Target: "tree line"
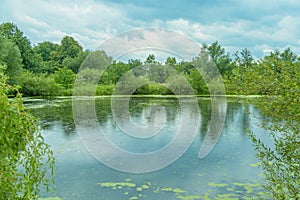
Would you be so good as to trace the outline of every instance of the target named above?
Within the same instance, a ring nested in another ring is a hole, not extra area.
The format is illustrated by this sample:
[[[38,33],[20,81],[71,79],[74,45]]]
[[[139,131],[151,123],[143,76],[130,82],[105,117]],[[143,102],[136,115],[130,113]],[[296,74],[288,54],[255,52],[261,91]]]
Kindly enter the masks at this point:
[[[226,87],[226,94],[237,94],[237,88],[242,84],[247,82],[253,84],[243,88],[243,94],[270,94],[274,92],[274,88],[277,84],[270,85],[269,81],[274,81],[274,77],[282,77],[281,68],[285,65],[299,66],[300,57],[294,53],[288,48],[281,52],[276,50],[260,59],[254,59],[250,51],[245,48],[230,55],[217,41],[209,45],[204,43],[198,56],[190,61],[184,61],[178,62],[175,57],[167,57],[163,63],[156,60],[155,55],[151,54],[143,61],[136,59],[131,59],[126,63],[114,60],[103,51],[99,50],[95,51],[85,50],[72,36],[67,36],[63,37],[59,44],[46,41],[33,46],[30,41],[18,27],[12,23],[4,23],[0,25],[0,65],[5,66],[5,73],[9,78],[8,83],[14,85],[18,85],[23,96],[43,96],[72,95],[72,90],[75,79],[83,80],[82,83],[88,83],[93,84],[97,81],[96,95],[110,95],[117,84],[124,75],[130,76],[130,72],[135,79],[139,78],[149,83],[136,89],[133,94],[173,94],[176,88],[184,91],[177,91],[185,95],[185,90],[180,82],[176,81],[171,77],[180,75],[185,78],[193,89],[193,92],[198,95],[205,95],[210,94],[207,87],[208,81],[199,72],[199,68],[210,67],[202,65],[203,55],[208,55],[217,68],[223,79]],[[82,85],[82,94],[87,94],[89,90],[88,84]],[[100,72],[100,65],[105,65],[105,63],[109,65],[105,72]],[[80,68],[85,60],[85,68],[78,74]],[[260,89],[255,89],[257,84],[260,84]],[[134,86],[133,82],[126,84]],[[89,54],[90,59],[86,59]],[[256,79],[250,81],[249,78]],[[171,85],[174,89],[170,90]],[[208,76],[214,76],[212,73]]]

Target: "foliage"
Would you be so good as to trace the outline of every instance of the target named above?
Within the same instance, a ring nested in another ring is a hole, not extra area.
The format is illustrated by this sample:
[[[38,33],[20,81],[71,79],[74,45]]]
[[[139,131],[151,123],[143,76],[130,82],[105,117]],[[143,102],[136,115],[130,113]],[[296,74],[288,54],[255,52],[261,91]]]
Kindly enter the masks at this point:
[[[30,40],[26,37],[23,33],[15,24],[11,23],[4,23],[0,25],[0,37],[2,37],[11,40],[18,48],[20,52],[22,60],[23,67],[31,71],[37,71],[40,63],[39,62],[36,58],[32,49]]]
[[[157,63],[157,61],[155,59],[155,55],[154,54],[150,54],[150,56],[149,54],[145,61],[145,65],[146,63],[150,64],[153,63]]]
[[[106,95],[110,95],[112,94],[115,87],[115,85],[111,84],[112,85],[97,84],[99,85],[91,84],[79,84],[81,85],[76,86],[74,91],[69,92],[67,95],[82,96],[95,96],[93,95],[99,96]]]
[[[199,73],[197,69],[193,68],[195,69],[190,69],[190,73],[188,77],[188,80],[194,90],[195,94],[209,94],[208,89],[204,80],[200,73]]]
[[[51,53],[57,51],[57,50],[59,46],[60,45],[51,42],[45,41],[47,42],[38,43],[38,45],[34,46],[33,51],[37,54],[41,55],[41,56],[44,62],[45,61],[50,61],[51,59]]]
[[[235,58],[234,62],[236,62],[236,64],[247,67],[251,67],[254,61],[254,58],[252,56],[250,51],[246,48],[245,48],[240,52],[237,51],[234,56],[235,56]]]
[[[80,73],[77,74],[77,82],[82,85],[94,84],[94,85],[98,84],[101,73],[101,71],[99,69],[89,68],[88,67],[81,70],[80,69]]]
[[[116,86],[112,84],[110,85],[104,85],[98,84],[96,90],[96,95],[99,96],[106,95],[110,95],[112,94],[115,87]]]
[[[142,86],[142,87],[135,89],[137,90],[133,93],[135,94],[152,95],[171,95],[173,94],[171,90],[165,85],[164,85],[157,83],[150,83],[152,84],[147,84]]]
[[[73,37],[69,36],[65,36],[61,41],[61,44],[58,46],[56,51],[52,51],[51,55],[51,59],[57,62],[57,63],[62,64],[64,59],[68,57],[74,58],[78,56],[82,51],[82,47],[81,46]]]
[[[231,81],[235,86],[238,93],[255,94],[263,94],[265,97],[254,102],[256,106],[260,109],[263,115],[267,117],[262,126],[268,130],[274,142],[274,148],[268,146],[254,136],[256,135],[251,133],[251,138],[256,148],[258,157],[261,163],[267,181],[266,188],[275,199],[298,199],[300,192],[300,167],[299,163],[300,157],[300,100],[299,96],[300,90],[300,61],[298,57],[288,49],[282,52],[276,51],[264,57],[259,63],[254,65],[250,68],[244,67],[235,71]]]
[[[88,56],[86,58],[84,62],[82,63],[81,70],[87,68],[102,70],[110,65],[113,61],[112,57],[108,56],[104,51],[100,50],[95,50],[97,51],[90,52]]]
[[[26,112],[23,106],[21,98],[19,94],[11,101],[6,94],[16,89],[6,84],[6,79],[2,72],[0,75],[1,80],[0,83],[0,124],[1,128],[0,139],[0,189],[0,199],[13,200],[19,199],[26,200],[31,200],[36,198],[40,190],[40,185],[44,185],[48,189],[52,181],[52,177],[54,174],[54,158],[49,146],[45,143],[36,123],[36,119]]]
[[[89,51],[84,51],[86,52],[80,52],[77,56],[73,58],[74,57],[67,57],[63,60],[62,65],[63,66],[67,68],[72,70],[74,73],[78,73],[78,69],[79,70],[81,65],[86,58],[89,53]]]
[[[176,65],[177,62],[175,57],[167,57],[167,59],[165,63],[165,65],[169,65],[172,66]]]
[[[201,50],[201,54],[208,54],[212,60],[216,65],[219,70],[219,72],[223,75],[226,73],[230,72],[232,70],[231,59],[228,53],[226,53],[224,48],[216,41],[217,42],[214,42],[210,45],[204,44]]]
[[[2,65],[6,66],[5,73],[10,79],[9,78],[9,83],[14,84],[15,82],[16,75],[19,73],[22,67],[22,61],[20,52],[18,48],[15,44],[15,43],[8,39],[0,37],[0,65]]]
[[[18,85],[20,85],[20,92],[25,96],[56,96],[60,95],[63,89],[61,86],[56,83],[53,76],[49,76],[45,74],[36,74],[28,71],[24,71],[18,76],[17,81]]]
[[[51,58],[51,54],[53,54],[58,49],[59,45],[51,42],[41,42],[43,43],[38,43],[37,45],[33,47],[33,51],[36,57],[40,58],[40,65],[38,71],[35,72],[42,73],[54,73],[58,66]]]
[[[66,89],[72,88],[75,80],[76,76],[73,72],[72,70],[65,68],[60,68],[55,72],[54,77],[55,82],[61,85]]]

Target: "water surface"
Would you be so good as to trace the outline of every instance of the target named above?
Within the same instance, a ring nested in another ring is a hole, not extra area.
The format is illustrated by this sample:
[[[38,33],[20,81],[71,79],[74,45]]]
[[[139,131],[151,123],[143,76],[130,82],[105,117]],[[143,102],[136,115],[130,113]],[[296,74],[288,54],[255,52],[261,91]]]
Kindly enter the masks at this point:
[[[199,159],[198,154],[210,121],[211,103],[209,98],[199,98],[200,118],[200,125],[193,143],[183,155],[174,163],[160,170],[148,173],[136,174],[121,172],[107,167],[93,157],[85,148],[77,134],[73,118],[71,98],[39,99],[26,98],[25,103],[27,108],[39,119],[46,142],[50,144],[55,153],[56,161],[55,192],[51,194],[42,193],[41,196],[56,196],[66,200],[123,199],[202,199],[206,197],[214,198],[221,197],[237,197],[241,198],[254,196],[263,189],[259,185],[262,181],[259,175],[261,171],[255,166],[256,160],[253,146],[247,135],[249,127],[257,133],[262,139],[267,140],[266,132],[256,125],[261,121],[253,115],[259,116],[253,105],[249,104],[242,100],[237,98],[228,99],[225,125],[217,144],[207,157]],[[129,151],[142,153],[157,150],[168,144],[176,134],[176,130],[182,125],[181,117],[193,119],[196,112],[191,108],[188,113],[182,113],[178,100],[172,97],[157,98],[153,97],[139,97],[131,98],[128,111],[134,123],[144,125],[155,122],[155,119],[149,119],[150,107],[154,105],[162,109],[161,115],[154,115],[158,123],[163,114],[166,119],[163,129],[149,140],[141,139],[128,136],[117,125],[111,110],[111,99],[107,97],[100,97],[95,100],[96,113],[99,124],[108,137],[118,146]],[[84,105],[92,99],[78,98],[82,103],[84,112]]]

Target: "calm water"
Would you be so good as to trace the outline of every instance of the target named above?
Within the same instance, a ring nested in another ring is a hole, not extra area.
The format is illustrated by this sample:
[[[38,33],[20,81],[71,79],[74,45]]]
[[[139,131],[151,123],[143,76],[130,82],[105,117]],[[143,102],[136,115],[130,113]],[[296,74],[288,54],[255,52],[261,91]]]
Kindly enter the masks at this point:
[[[257,127],[259,121],[258,114],[253,105],[246,103],[241,99],[234,98],[228,99],[226,119],[223,131],[216,145],[209,155],[203,159],[198,158],[199,151],[210,122],[211,103],[209,99],[199,97],[200,119],[200,125],[193,143],[183,155],[174,163],[160,170],[148,173],[136,174],[121,172],[110,168],[104,165],[87,152],[80,140],[76,130],[73,118],[71,98],[43,99],[30,99],[25,99],[26,107],[39,119],[46,142],[50,144],[57,160],[55,181],[56,192],[48,194],[42,193],[44,197],[52,196],[59,197],[65,200],[126,199],[200,199],[206,197],[214,198],[219,197],[250,197],[262,190],[258,183],[262,181],[259,175],[261,171],[254,165],[257,161],[254,153],[254,149],[247,135],[247,128],[252,128],[261,139],[267,140],[265,131]],[[116,125],[111,109],[111,98],[103,97],[95,100],[97,119],[107,137],[120,147],[129,151],[142,153],[156,150],[161,148],[170,142],[175,135],[176,131],[182,124],[181,117],[195,118],[193,109],[183,113],[177,99],[169,97],[160,98],[140,97],[130,98],[129,111],[132,121],[137,124],[149,124],[150,105],[157,105],[162,111],[160,115],[152,116],[152,121],[159,122],[162,115],[166,117],[164,128],[150,140],[145,140],[129,137]],[[77,99],[82,101],[84,112],[84,105],[92,99]]]

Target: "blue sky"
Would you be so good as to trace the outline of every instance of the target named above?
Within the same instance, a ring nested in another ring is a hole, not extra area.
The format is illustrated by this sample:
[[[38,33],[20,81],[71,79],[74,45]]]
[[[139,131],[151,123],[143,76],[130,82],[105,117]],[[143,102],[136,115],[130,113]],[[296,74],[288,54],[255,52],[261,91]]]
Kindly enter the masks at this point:
[[[75,0],[60,1],[56,0],[33,0],[29,1],[15,0],[3,0],[0,6],[0,23],[11,21],[16,24],[34,44],[44,41],[58,42],[66,35],[72,36],[81,43],[85,49],[96,49],[100,43],[121,33],[135,28],[152,27],[164,28],[177,31],[187,36],[200,44],[205,43],[211,43],[217,40],[231,54],[245,47],[249,48],[255,57],[260,57],[272,50],[277,49],[282,50],[290,46],[294,52],[300,54],[300,0],[294,0],[216,0],[150,0],[139,1],[117,0],[87,0],[83,1]]]

